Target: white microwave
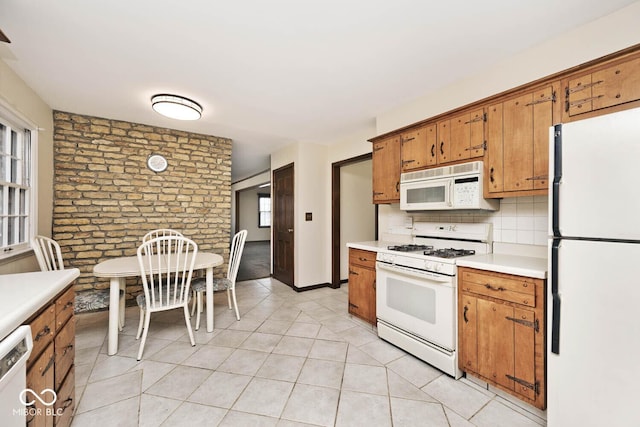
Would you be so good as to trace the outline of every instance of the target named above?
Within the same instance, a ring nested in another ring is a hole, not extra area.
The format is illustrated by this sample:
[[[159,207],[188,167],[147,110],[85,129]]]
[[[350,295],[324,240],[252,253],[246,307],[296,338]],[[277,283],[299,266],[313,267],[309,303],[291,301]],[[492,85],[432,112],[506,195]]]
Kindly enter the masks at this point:
[[[483,198],[483,165],[481,161],[467,163],[430,169],[402,174],[400,184],[400,209],[405,211],[422,210],[444,210],[467,209],[497,210],[499,206],[499,200],[488,200]]]

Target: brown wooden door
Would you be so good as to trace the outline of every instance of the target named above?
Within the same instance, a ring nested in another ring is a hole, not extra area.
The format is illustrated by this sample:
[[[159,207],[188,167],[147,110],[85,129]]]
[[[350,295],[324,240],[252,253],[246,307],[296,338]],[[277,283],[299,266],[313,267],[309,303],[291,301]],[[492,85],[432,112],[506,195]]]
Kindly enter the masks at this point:
[[[459,314],[458,318],[460,351],[459,360],[459,366],[461,370],[468,371],[477,372],[478,368],[477,315],[477,298],[464,294],[460,294]]]
[[[609,107],[640,99],[640,62],[640,58],[629,61],[592,73],[592,82],[603,82],[600,84],[594,84],[592,89],[593,103],[593,110]]]
[[[373,203],[388,203],[399,202],[399,194],[400,174],[401,168],[400,161],[401,157],[400,152],[400,141],[399,136],[395,136],[373,143],[372,165]]]
[[[549,169],[549,130],[553,123],[553,113],[554,93],[553,88],[550,86],[533,93],[533,168],[532,175],[529,179],[532,181],[534,190],[548,189]]]
[[[292,287],[294,286],[294,166],[292,164],[276,170],[273,172],[273,240],[273,277],[278,280]]]
[[[501,103],[490,106],[487,110],[487,150],[485,158],[485,168],[488,194],[504,192],[503,175],[504,164],[503,151],[503,105]]]
[[[428,166],[436,164],[435,148],[436,140],[436,126],[432,125],[419,128],[401,135],[401,146],[402,172],[423,169]]]
[[[438,143],[436,148],[437,160],[438,164],[446,163],[452,160],[450,155],[451,149],[451,120],[446,120],[438,123]]]
[[[535,334],[537,333],[533,327],[523,323],[517,323],[520,321],[535,324],[535,311],[515,308],[514,313],[514,377],[527,383],[532,384],[536,384],[535,355]],[[532,388],[522,384],[514,382],[514,391],[532,400],[536,400],[536,392]]]
[[[504,191],[532,190],[532,182],[526,179],[532,175],[533,169],[533,118],[531,102],[533,97],[530,93],[507,101],[503,103],[504,161]]]
[[[481,109],[455,117],[450,120],[450,141],[450,160],[463,160],[471,158],[480,157],[484,154],[484,111]]]
[[[477,323],[482,326],[478,329],[478,373],[483,376],[503,386],[513,390],[513,382],[506,375],[513,375],[514,369],[514,324],[505,318],[514,316],[514,309],[504,304],[496,303],[482,299],[477,299]]]
[[[355,265],[349,265],[349,313],[357,316],[371,323],[375,323],[375,319],[376,315],[375,310],[375,279],[376,275],[375,270],[373,270]]]

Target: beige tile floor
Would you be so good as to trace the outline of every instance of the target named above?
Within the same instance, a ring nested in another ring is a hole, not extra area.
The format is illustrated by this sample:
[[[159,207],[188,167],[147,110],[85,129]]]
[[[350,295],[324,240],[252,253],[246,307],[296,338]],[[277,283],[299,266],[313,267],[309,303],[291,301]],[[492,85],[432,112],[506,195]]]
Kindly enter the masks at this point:
[[[203,326],[196,334],[197,346],[190,346],[182,313],[178,310],[153,316],[142,362],[135,361],[138,343],[135,339],[138,317],[137,307],[128,307],[125,329],[120,335],[119,352],[113,356],[106,355],[107,312],[78,315],[76,331],[76,394],[78,401],[72,426],[310,426],[482,426],[540,426],[546,423],[535,415],[466,380],[457,381],[377,337],[372,327],[347,315],[347,285],[338,290],[326,288],[298,293],[278,281],[268,278],[238,283],[237,290],[241,320],[236,321],[232,310],[227,310],[225,293],[215,295],[215,331],[207,334]]]

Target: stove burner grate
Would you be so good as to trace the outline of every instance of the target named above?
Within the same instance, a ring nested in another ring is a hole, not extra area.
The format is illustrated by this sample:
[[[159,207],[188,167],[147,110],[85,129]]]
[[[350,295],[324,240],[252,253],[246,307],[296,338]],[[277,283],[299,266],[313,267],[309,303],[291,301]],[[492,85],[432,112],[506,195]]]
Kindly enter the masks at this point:
[[[404,252],[426,251],[430,251],[433,250],[433,246],[429,245],[406,244],[404,245],[398,245],[388,246],[387,249],[390,250]]]
[[[426,250],[423,253],[428,256],[433,256],[443,258],[454,258],[463,256],[474,255],[476,250],[462,249],[448,248],[439,249],[435,250],[432,249]]]

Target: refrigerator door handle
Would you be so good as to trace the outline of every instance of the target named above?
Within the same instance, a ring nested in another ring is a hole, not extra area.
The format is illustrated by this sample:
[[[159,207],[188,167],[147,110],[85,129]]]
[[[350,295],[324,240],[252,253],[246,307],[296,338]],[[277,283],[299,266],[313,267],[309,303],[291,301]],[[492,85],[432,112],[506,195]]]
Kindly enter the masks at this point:
[[[552,304],[551,338],[551,352],[555,354],[559,354],[560,324],[560,315],[561,303],[560,296],[558,292],[558,254],[561,240],[554,238],[552,243],[551,252],[551,282]]]
[[[559,224],[559,198],[560,184],[562,177],[562,124],[554,125],[553,166],[552,197],[552,212],[551,221],[553,236],[557,237],[561,236]]]

